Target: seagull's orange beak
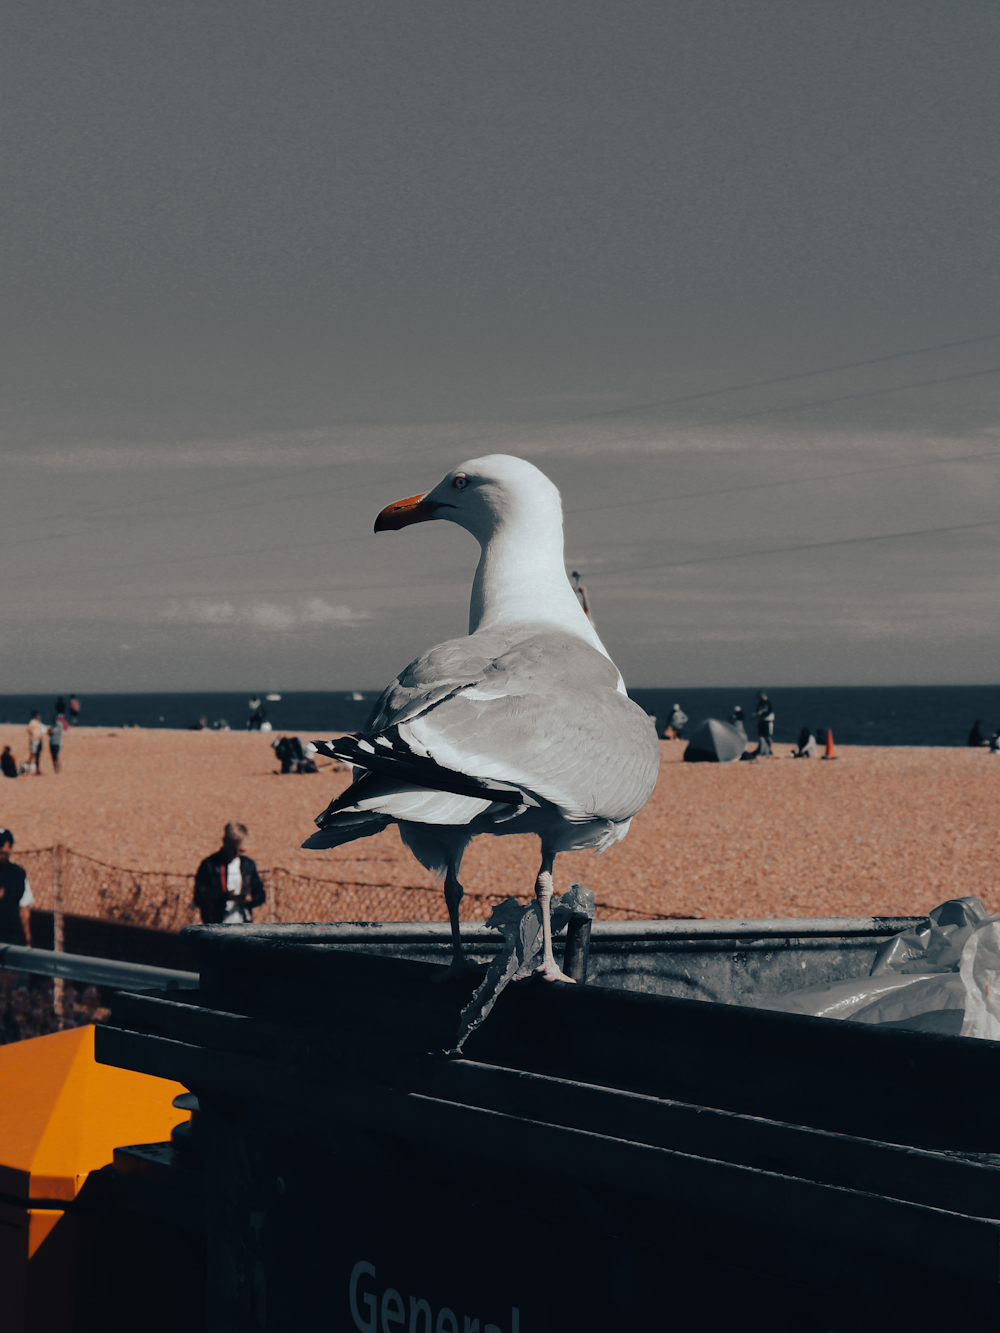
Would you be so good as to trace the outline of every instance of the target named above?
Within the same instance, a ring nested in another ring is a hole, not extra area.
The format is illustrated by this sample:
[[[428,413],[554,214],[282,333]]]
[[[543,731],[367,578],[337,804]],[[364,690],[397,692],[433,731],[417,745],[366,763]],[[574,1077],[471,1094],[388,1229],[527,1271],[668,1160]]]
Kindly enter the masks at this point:
[[[405,526],[434,518],[437,506],[423,504],[426,492],[390,504],[380,512],[375,522],[374,533],[401,529]]]

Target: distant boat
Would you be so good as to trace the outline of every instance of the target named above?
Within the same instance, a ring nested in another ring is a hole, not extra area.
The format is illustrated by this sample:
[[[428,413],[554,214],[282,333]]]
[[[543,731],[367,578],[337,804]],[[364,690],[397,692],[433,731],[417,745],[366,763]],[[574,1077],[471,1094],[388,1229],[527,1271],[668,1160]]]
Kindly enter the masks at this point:
[[[352,700],[357,701],[362,701],[364,697],[362,692],[354,691],[350,696]]]
[[[273,702],[277,702],[281,700],[282,696],[278,693],[268,693],[265,697],[266,701]]]

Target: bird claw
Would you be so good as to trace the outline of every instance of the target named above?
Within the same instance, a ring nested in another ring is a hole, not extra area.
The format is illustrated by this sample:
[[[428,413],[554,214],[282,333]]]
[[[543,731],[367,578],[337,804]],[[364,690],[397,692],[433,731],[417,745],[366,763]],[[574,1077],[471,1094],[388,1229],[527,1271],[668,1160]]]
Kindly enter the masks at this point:
[[[533,971],[532,977],[540,981],[549,982],[560,981],[575,985],[575,980],[567,975],[554,962],[550,964],[544,963]]]

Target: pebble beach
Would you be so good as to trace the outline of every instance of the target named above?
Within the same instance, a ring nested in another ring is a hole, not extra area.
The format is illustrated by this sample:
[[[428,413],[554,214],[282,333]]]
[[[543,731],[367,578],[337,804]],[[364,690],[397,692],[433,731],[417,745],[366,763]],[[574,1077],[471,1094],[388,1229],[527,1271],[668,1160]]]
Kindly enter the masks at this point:
[[[599,857],[587,852],[561,855],[556,864],[557,893],[577,879],[594,890],[603,919],[624,915],[743,918],[921,914],[949,896],[977,894],[992,912],[1000,911],[1000,830],[997,819],[1000,761],[985,750],[905,747],[842,747],[835,761],[791,760],[785,745],[770,760],[722,765],[682,763],[683,742],[662,742],[662,768],[656,791],[624,841]],[[315,775],[280,775],[270,744],[277,734],[76,728],[65,739],[61,775],[55,776],[46,751],[42,775],[0,780],[0,822],[15,831],[16,852],[60,844],[116,867],[190,874],[204,855],[218,847],[224,822],[238,819],[249,827],[248,851],[260,867],[362,886],[430,889],[436,882],[408,853],[394,829],[338,849],[306,852],[299,846],[314,828],[313,819],[348,783],[348,774],[327,766]],[[484,918],[490,909],[474,895],[530,895],[537,866],[537,838],[478,838],[464,860],[465,918]],[[23,726],[1,726],[0,739],[22,761],[27,750]]]

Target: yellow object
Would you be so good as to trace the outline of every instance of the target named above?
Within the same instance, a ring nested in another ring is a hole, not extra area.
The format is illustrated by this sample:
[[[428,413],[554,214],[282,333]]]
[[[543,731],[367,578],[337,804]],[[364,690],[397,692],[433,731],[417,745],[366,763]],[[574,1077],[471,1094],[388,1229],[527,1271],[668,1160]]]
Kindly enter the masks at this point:
[[[168,1140],[173,1127],[190,1116],[172,1107],[172,1099],[186,1089],[177,1083],[94,1062],[94,1029],[91,1025],[0,1047],[0,1328],[6,1333],[41,1333],[49,1328],[71,1333],[74,1327],[72,1294],[75,1286],[79,1229],[71,1205],[92,1171],[111,1163],[115,1146]]]

